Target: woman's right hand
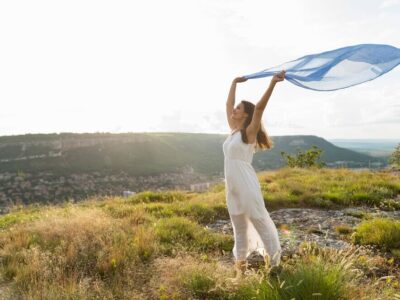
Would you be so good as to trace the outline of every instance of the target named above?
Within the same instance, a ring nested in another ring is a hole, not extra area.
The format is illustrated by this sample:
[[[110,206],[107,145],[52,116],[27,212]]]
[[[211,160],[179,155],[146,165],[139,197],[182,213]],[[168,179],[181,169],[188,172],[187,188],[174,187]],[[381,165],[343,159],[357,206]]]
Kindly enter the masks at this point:
[[[280,71],[282,72],[277,73],[272,77],[271,81],[272,83],[276,83],[284,80],[285,79],[285,75],[286,71],[284,70]]]
[[[238,77],[234,79],[235,84],[236,83],[239,83],[247,81],[247,78],[243,77]]]

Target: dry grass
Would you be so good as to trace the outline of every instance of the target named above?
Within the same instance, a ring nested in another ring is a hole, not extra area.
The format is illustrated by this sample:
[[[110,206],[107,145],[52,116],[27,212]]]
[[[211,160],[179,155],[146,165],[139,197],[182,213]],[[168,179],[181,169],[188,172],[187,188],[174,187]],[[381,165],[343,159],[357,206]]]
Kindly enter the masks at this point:
[[[303,244],[294,255],[285,259],[280,277],[269,277],[263,269],[250,271],[242,282],[235,285],[228,279],[234,275],[232,261],[227,263],[223,253],[230,253],[233,245],[233,236],[216,234],[204,229],[203,225],[221,218],[228,219],[223,188],[216,186],[210,192],[201,194],[178,192],[140,194],[131,199],[116,197],[91,198],[83,203],[15,209],[9,216],[0,218],[0,271],[2,283],[6,284],[11,294],[4,299],[252,299],[308,299],[311,293],[320,293],[324,296],[313,295],[313,299],[390,299],[399,293],[400,274],[395,259],[389,260],[364,249],[362,253],[354,248],[344,251],[322,249],[311,244]],[[284,170],[280,172],[262,173],[260,177],[267,204],[291,206],[302,205],[328,206],[333,204],[344,206],[363,203],[374,203],[399,191],[398,180],[386,174],[364,174],[356,175],[345,170]],[[338,232],[347,233],[350,228],[338,227]]]
[[[89,297],[97,294],[104,295],[110,294],[110,299],[113,294],[112,290],[127,281],[124,273],[128,271],[143,258],[148,258],[153,253],[154,245],[149,234],[145,234],[143,229],[121,227],[123,222],[112,218],[98,208],[70,208],[66,210],[54,210],[41,219],[33,222],[27,226],[23,224],[13,227],[8,233],[2,233],[0,242],[4,276],[8,280],[13,280],[18,295],[27,298],[38,299],[44,295],[48,298],[75,295],[80,299],[82,290]],[[81,286],[84,282],[87,290]],[[111,290],[110,285],[115,285]]]

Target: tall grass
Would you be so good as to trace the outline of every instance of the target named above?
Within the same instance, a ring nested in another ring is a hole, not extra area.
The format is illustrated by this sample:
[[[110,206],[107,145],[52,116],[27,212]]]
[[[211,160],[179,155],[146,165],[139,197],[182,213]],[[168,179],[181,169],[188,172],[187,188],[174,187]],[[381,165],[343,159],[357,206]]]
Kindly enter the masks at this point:
[[[366,258],[358,255],[354,249],[348,252],[324,249],[311,244],[303,244],[294,255],[283,262],[283,268],[277,277],[271,277],[265,271],[254,269],[238,284],[234,285],[227,279],[235,274],[226,254],[231,252],[234,238],[230,235],[218,234],[205,229],[204,225],[221,218],[229,219],[223,186],[219,185],[206,193],[198,194],[180,191],[158,192],[144,192],[127,199],[119,197],[93,198],[81,203],[47,207],[16,208],[8,215],[0,217],[0,278],[10,291],[9,299],[259,299],[372,299],[384,299],[380,294],[393,298],[397,291],[398,279],[392,279],[388,282],[379,278],[387,275],[398,276],[394,262],[387,268],[385,259],[378,265]],[[383,203],[387,197],[396,197],[399,191],[399,180],[387,174],[354,174],[344,170],[284,170],[260,174],[260,179],[267,207],[294,206],[347,206],[363,204]],[[367,220],[359,226],[354,234],[355,242],[361,244],[378,244],[395,252],[400,242],[398,222],[386,220]],[[338,232],[350,233],[350,228],[338,228]]]
[[[187,199],[188,195],[180,191],[171,191],[161,192],[145,191],[131,196],[127,202],[135,204],[139,203],[162,202],[169,203],[177,201],[183,201]]]
[[[155,231],[157,236],[162,244],[163,249],[168,253],[181,249],[206,251],[211,250],[221,250],[228,251],[232,249],[233,245],[233,241],[232,237],[221,234],[213,233],[200,226],[199,224],[182,217],[173,217],[159,220],[157,224],[155,224]]]
[[[393,290],[382,290],[382,286],[376,289],[364,282],[363,273],[357,266],[358,260],[362,256],[356,248],[352,248],[345,250],[325,249],[309,243],[305,243],[300,246],[300,255],[287,261],[283,262],[283,271],[277,276],[270,276],[263,270],[250,270],[243,280],[234,285],[230,283],[231,270],[213,260],[207,263],[198,258],[179,258],[183,263],[178,266],[176,261],[171,262],[176,268],[164,268],[169,270],[160,270],[162,276],[169,277],[168,281],[163,284],[161,294],[168,300],[171,293],[179,291],[178,299],[254,299],[258,300],[321,299],[390,299],[394,294]],[[385,292],[389,298],[381,297]]]
[[[355,243],[364,245],[367,244],[375,245],[387,249],[400,249],[400,221],[386,218],[378,218],[370,220],[366,220],[361,223],[356,227],[356,231],[353,237]]]
[[[0,232],[0,242],[1,272],[4,279],[13,283],[13,297],[19,298],[42,299],[85,298],[90,299],[102,297],[129,299],[138,294],[147,267],[155,257],[162,255],[174,255],[180,251],[219,253],[232,250],[233,243],[232,236],[214,233],[206,229],[194,220],[204,220],[202,213],[206,214],[213,211],[207,207],[191,210],[180,206],[174,207],[174,203],[158,203],[168,205],[174,216],[156,218],[146,206],[150,207],[156,203],[143,203],[133,204],[129,201],[122,201],[119,197],[94,204],[90,207],[86,204],[78,204],[44,210],[38,213],[40,218],[18,223],[10,224],[5,231]],[[175,216],[185,214],[193,217]],[[193,208],[195,203],[188,208]]]
[[[288,206],[298,206],[302,207],[306,206],[330,208],[352,206],[356,205],[375,206],[380,206],[383,208],[400,208],[390,199],[395,198],[400,194],[400,180],[398,176],[385,172],[373,172],[367,171],[359,172],[355,172],[348,169],[293,169],[285,168],[275,171],[260,173],[259,176],[264,197],[267,207],[274,208]]]
[[[154,252],[154,240],[148,232],[134,228],[121,228],[122,223],[111,218],[99,209],[80,209],[69,211],[67,215],[63,216],[58,212],[31,223],[27,226],[20,225],[14,227],[11,231],[2,233],[0,237],[0,252],[2,260],[2,274],[6,280],[12,280],[14,284],[16,297],[39,299],[44,298],[51,299],[52,295],[58,295],[55,299],[64,296],[71,296],[81,290],[82,281],[87,281],[88,287],[87,294],[89,298],[98,294],[106,294],[115,288],[121,287],[127,280],[125,273],[131,269],[133,265],[149,258]],[[93,289],[93,284],[100,288],[99,290]],[[123,292],[122,288],[116,295]]]

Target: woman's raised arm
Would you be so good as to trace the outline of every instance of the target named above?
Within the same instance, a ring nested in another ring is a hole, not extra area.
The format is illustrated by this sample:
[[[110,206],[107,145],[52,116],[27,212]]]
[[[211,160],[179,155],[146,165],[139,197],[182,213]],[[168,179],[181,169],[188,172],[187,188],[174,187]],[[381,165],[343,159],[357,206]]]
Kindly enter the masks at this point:
[[[236,87],[237,83],[243,82],[247,81],[247,79],[243,77],[236,77],[232,82],[228,96],[226,104],[226,110],[227,118],[230,128],[233,129],[233,122],[231,118],[233,111],[235,103]]]
[[[246,131],[247,136],[249,141],[255,140],[257,133],[258,132],[261,125],[261,120],[263,112],[273,91],[275,86],[277,82],[283,81],[285,77],[285,71],[281,71],[273,76],[273,77],[268,88],[265,92],[261,99],[255,106],[255,107],[251,123],[250,124],[247,128]]]

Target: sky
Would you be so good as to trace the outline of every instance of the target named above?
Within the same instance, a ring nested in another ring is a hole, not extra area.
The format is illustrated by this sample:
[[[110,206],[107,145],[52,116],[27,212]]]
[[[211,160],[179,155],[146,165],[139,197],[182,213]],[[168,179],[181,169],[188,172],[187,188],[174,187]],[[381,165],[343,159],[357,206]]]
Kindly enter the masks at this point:
[[[225,103],[232,80],[236,77],[256,72],[306,55],[363,43],[389,44],[400,48],[400,0],[325,0],[289,0],[283,1],[251,0],[185,0],[107,1],[69,0],[29,1],[0,1],[0,136],[31,133],[92,132],[176,132],[229,133],[225,112]],[[339,91],[321,92],[303,89],[285,81],[277,85],[263,115],[264,125],[269,135],[315,135],[328,139],[400,139],[400,66],[378,79]],[[261,78],[238,84],[236,102],[244,99],[256,103],[269,85],[270,78]]]

